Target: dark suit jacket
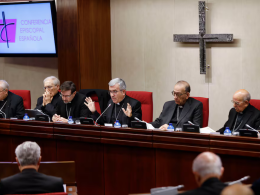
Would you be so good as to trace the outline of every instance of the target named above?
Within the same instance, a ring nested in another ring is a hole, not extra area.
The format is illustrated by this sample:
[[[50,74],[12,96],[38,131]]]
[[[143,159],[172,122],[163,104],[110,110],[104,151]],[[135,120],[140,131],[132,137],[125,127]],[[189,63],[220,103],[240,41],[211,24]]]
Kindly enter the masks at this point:
[[[221,182],[221,181],[216,178],[209,178],[211,179],[206,180],[200,187],[194,190],[188,191],[180,194],[183,195],[220,195],[222,190],[228,185]]]
[[[256,180],[252,185],[251,188],[253,191],[255,195],[259,195],[260,193],[260,179]]]
[[[61,178],[50,176],[44,175],[46,174],[39,173],[34,169],[24,169],[22,172],[12,176],[5,178],[0,181],[0,195],[9,194],[34,194],[43,193],[60,192],[64,192],[63,185],[63,181]]]
[[[186,102],[184,105],[183,109],[179,118],[179,120],[176,125],[176,127],[181,127],[182,129],[183,124],[185,124],[189,121],[197,125],[202,126],[203,118],[203,114],[202,110],[203,108],[203,104],[199,101],[195,99],[190,97]],[[169,101],[164,104],[163,109],[159,117],[153,122],[149,124],[151,124],[156,128],[158,128],[163,125],[165,124],[169,124],[173,116],[176,106],[176,104],[174,100],[173,101]]]
[[[106,109],[108,101],[111,99],[110,95],[108,94],[108,90],[98,89],[83,89],[79,90],[79,92],[80,93],[86,96],[87,97],[91,96],[92,93],[97,94],[99,102],[99,105],[102,113],[105,109]]]
[[[128,124],[129,127],[131,127],[131,121],[132,121],[136,120],[133,118],[136,117],[142,120],[142,116],[141,103],[137,100],[130,97],[126,95],[124,101],[124,105],[123,107],[126,111],[127,105],[128,102],[131,105],[132,109],[132,117],[130,118],[125,115],[123,111],[121,111],[118,117],[119,122],[122,124]],[[112,123],[111,119],[112,117],[113,110],[115,105],[111,99],[108,101],[108,105],[111,104],[111,105],[103,115],[98,121],[97,123],[103,125],[105,124],[103,123]],[[100,116],[98,112],[96,111],[93,115],[92,113],[92,118],[95,120]]]
[[[67,119],[68,119],[67,112],[68,110],[74,121],[80,118],[81,117],[90,117],[91,115],[91,113],[87,106],[84,104],[85,100],[86,97],[84,95],[77,92],[71,103],[65,104],[62,99],[59,100],[57,104],[56,110],[56,114]],[[66,105],[67,107],[67,111],[66,110]]]
[[[259,129],[260,121],[260,111],[250,104],[249,104],[244,114],[243,115],[242,122],[239,127],[239,129],[246,128],[248,128],[244,125],[247,124],[253,128],[258,129]],[[236,108],[232,108],[229,113],[228,121],[226,122],[222,128],[217,131],[220,132],[222,135],[224,132],[226,127],[229,127],[232,132],[233,128],[236,119],[237,113],[235,109]]]
[[[52,103],[47,104],[46,106],[42,106],[43,100],[43,96],[39,97],[37,101],[37,104],[35,108],[36,109],[42,110],[42,112],[43,112],[51,117],[56,113],[56,109],[58,101],[61,100],[60,93],[58,92],[53,98],[51,102]]]
[[[23,101],[22,97],[19,96],[9,91],[8,90],[8,95],[6,99],[7,102],[6,103],[2,110],[6,115],[6,118],[10,118],[12,117],[16,118],[21,119],[24,117],[25,111],[23,103]],[[4,116],[1,117],[4,118]]]

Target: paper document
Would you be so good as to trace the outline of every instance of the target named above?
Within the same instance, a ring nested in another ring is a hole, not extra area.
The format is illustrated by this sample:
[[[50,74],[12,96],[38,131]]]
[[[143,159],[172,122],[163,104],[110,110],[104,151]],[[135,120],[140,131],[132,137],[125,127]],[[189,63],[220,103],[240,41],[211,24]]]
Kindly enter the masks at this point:
[[[200,133],[204,133],[209,134],[212,132],[217,132],[209,127],[203,127],[205,128],[200,128]]]

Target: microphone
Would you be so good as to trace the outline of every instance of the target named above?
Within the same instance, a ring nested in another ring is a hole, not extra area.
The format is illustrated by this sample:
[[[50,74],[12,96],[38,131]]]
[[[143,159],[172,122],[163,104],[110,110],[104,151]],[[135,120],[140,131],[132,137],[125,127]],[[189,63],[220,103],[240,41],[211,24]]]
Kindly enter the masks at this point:
[[[190,121],[187,122],[191,125],[196,125]]]
[[[50,123],[50,119],[49,115],[46,114],[41,111],[43,110],[35,109],[36,110],[42,114],[48,117]]]
[[[141,120],[136,117],[134,117],[134,119],[140,122],[145,122]]]
[[[5,118],[6,120],[6,115],[1,109],[0,112]]]
[[[250,178],[250,176],[246,176],[238,180],[228,183],[228,185],[232,185],[235,184],[240,183]]]
[[[258,132],[256,133],[260,133],[258,131],[247,124],[244,125],[252,130]]]
[[[97,122],[100,118],[106,111],[111,105],[111,102],[107,107],[101,114],[97,119],[95,122],[96,124],[94,125],[97,125]]]

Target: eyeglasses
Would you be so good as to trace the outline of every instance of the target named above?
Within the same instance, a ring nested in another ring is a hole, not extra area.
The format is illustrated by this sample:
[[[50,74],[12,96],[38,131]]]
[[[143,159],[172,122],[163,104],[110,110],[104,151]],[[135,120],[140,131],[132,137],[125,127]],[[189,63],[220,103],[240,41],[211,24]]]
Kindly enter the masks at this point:
[[[108,91],[109,96],[110,94],[114,94],[114,95],[121,91],[122,90],[118,91],[114,90],[115,91]]]
[[[186,94],[186,92],[184,93],[176,93],[173,91],[172,90],[172,95],[174,96],[177,95],[175,96],[180,97],[185,94]]]
[[[231,100],[232,103],[238,106],[242,103],[245,101],[239,102],[238,102]]]
[[[0,91],[0,93],[6,90],[5,88],[4,90]]]
[[[73,94],[73,93],[70,95],[64,95],[60,94],[61,97],[68,98],[72,96]]]
[[[51,89],[55,86],[47,86],[42,88],[46,90],[47,89]]]

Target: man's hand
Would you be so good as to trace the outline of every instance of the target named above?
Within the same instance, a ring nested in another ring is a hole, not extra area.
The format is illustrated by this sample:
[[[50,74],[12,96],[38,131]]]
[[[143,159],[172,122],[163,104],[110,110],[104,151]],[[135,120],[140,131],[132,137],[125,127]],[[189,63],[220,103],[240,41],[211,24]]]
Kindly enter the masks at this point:
[[[68,123],[68,119],[61,117],[59,118],[59,122]]]
[[[165,124],[163,125],[158,129],[164,130],[168,130],[167,129],[169,125],[167,124]]]
[[[95,101],[94,103],[90,97],[86,97],[84,104],[88,107],[91,112],[94,113],[96,110],[95,105]]]
[[[51,103],[51,102],[53,98],[50,94],[49,92],[45,92],[44,101],[45,101],[45,105],[46,105],[50,103]]]
[[[122,109],[125,115],[129,117],[129,118],[132,117],[132,108],[130,104],[128,102],[127,104],[127,108],[126,111],[123,107]]]
[[[54,116],[53,114],[52,121],[54,122],[58,122],[60,117],[60,115],[55,114]]]

